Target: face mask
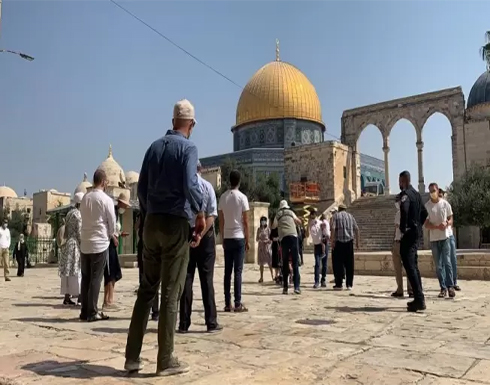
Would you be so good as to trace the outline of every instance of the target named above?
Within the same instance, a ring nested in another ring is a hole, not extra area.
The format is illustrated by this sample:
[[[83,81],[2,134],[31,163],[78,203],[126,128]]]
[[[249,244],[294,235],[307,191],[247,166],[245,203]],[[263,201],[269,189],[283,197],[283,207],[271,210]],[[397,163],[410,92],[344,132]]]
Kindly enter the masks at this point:
[[[438,199],[439,195],[438,192],[431,192],[430,195],[430,197],[434,200]]]
[[[118,213],[122,215],[122,213],[123,215],[126,209],[124,208],[118,208]]]
[[[266,221],[262,221],[260,222],[261,226],[266,226],[267,224],[267,222]]]
[[[7,228],[7,224],[3,224],[2,226],[4,230],[5,229]]]

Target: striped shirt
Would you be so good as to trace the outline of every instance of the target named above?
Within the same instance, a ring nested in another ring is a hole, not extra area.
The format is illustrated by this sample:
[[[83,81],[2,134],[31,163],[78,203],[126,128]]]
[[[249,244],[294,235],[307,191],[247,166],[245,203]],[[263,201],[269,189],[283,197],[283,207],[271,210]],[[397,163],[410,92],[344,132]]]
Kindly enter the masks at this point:
[[[346,243],[352,241],[354,238],[355,232],[358,232],[358,227],[357,223],[355,219],[351,214],[344,211],[339,211],[333,218],[332,222],[333,226],[332,231],[335,236],[334,239],[339,242]]]
[[[212,216],[217,217],[217,205],[216,194],[212,185],[198,174],[198,183],[203,196],[203,205],[202,205],[206,218]],[[192,219],[190,222],[191,227],[195,226],[196,215],[194,214]]]

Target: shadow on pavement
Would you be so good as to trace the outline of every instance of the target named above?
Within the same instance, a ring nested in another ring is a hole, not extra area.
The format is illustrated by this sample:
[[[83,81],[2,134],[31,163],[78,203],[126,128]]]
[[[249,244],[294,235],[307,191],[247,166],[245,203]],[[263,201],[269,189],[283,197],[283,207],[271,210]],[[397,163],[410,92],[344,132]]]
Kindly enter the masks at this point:
[[[41,376],[52,376],[64,378],[91,379],[100,377],[133,378],[146,378],[153,377],[153,374],[146,374],[140,373],[128,375],[127,372],[103,365],[91,364],[86,361],[79,361],[65,362],[61,363],[53,360],[48,360],[35,363],[30,363],[22,366],[22,369],[30,371]]]
[[[127,328],[123,328],[99,327],[91,328],[92,331],[98,333],[102,333],[111,334],[116,333],[123,334],[127,334],[129,329],[129,324]],[[157,333],[157,329],[153,328],[148,328],[145,333]]]
[[[40,318],[42,317],[22,318],[12,319],[12,321],[26,322],[33,323],[51,323],[55,324],[64,323],[87,323],[86,321],[82,322],[78,316],[75,318]],[[111,316],[108,320],[93,322],[96,324],[105,323],[109,322],[114,321],[130,320],[132,318],[124,317],[117,317]]]
[[[79,310],[79,307],[75,306],[69,306],[61,304],[56,304],[36,303],[15,303],[17,304],[12,304],[12,306],[19,307],[33,308],[34,307],[47,307],[55,309],[78,310],[77,309]]]
[[[327,310],[333,310],[338,312],[353,313],[364,312],[368,313],[387,312],[406,312],[406,308],[396,307],[371,307],[367,306],[353,307],[342,306],[336,307],[332,307],[328,306],[324,308]]]

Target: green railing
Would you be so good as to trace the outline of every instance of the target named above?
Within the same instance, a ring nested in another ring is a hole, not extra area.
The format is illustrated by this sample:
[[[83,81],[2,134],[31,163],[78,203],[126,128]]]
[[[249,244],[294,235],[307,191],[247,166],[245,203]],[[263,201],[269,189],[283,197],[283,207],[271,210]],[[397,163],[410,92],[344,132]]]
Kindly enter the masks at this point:
[[[31,265],[40,264],[45,264],[54,261],[58,261],[58,250],[55,239],[51,238],[34,238],[28,237],[26,241],[29,254],[29,261]],[[13,239],[11,244],[10,253],[10,257],[12,257],[14,248],[17,246],[18,239]]]

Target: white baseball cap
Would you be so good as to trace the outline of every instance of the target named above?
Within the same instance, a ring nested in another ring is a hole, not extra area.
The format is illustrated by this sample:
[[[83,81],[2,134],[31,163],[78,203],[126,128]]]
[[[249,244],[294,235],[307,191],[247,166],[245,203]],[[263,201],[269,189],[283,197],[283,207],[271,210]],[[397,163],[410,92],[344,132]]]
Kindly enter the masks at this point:
[[[194,120],[194,122],[197,122],[195,118],[195,111],[194,107],[191,102],[186,99],[184,99],[179,101],[174,105],[173,116],[174,119],[179,119]]]

